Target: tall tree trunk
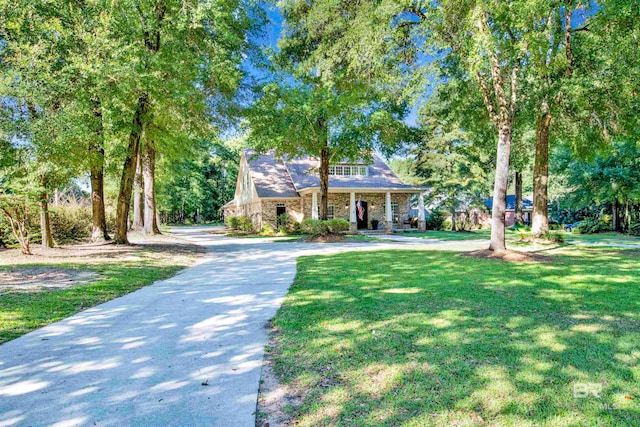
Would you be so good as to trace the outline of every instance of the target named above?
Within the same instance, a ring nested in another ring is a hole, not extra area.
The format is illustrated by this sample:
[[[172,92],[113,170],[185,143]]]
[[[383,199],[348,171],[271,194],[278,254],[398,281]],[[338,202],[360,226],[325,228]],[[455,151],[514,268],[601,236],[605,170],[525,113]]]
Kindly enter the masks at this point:
[[[548,209],[548,173],[549,151],[549,139],[551,120],[551,114],[547,100],[542,102],[540,113],[536,120],[536,139],[535,144],[533,204],[532,233],[534,237],[538,237],[549,232]]]
[[[49,211],[48,200],[47,186],[48,182],[46,175],[41,176],[41,183],[43,190],[40,194],[40,217],[41,239],[41,244],[43,249],[53,248],[54,244],[52,236]]]
[[[127,234],[128,228],[128,219],[136,165],[136,157],[138,153],[143,126],[149,108],[148,103],[147,95],[144,94],[139,97],[137,106],[134,114],[130,136],[125,159],[117,202],[115,242],[119,244],[128,244]]]
[[[90,171],[92,211],[92,236],[91,241],[93,242],[110,240],[107,230],[104,196],[104,160],[105,156],[104,143],[104,130],[102,116],[102,110],[100,100],[98,99],[93,102],[93,113],[96,120],[95,139],[89,145]]]
[[[155,149],[151,141],[145,141],[144,148],[141,158],[142,158],[142,171],[144,178],[144,232],[148,235],[161,234],[157,223],[156,214],[155,185]]]
[[[515,173],[515,223],[520,225],[524,224],[523,209],[522,181],[522,176],[521,172],[517,171]]]
[[[612,204],[612,230],[615,231],[620,231],[619,218],[619,209],[617,200],[614,200]]]
[[[143,230],[145,225],[145,216],[144,211],[145,207],[144,196],[144,188],[146,184],[143,176],[142,165],[142,152],[144,148],[141,142],[136,159],[136,169],[134,181],[133,210],[133,220],[132,229],[138,231]]]
[[[505,225],[506,195],[508,183],[510,155],[511,150],[512,130],[510,123],[502,123],[499,127],[499,131],[497,151],[496,171],[494,185],[492,212],[492,218],[491,239],[489,249],[498,252],[506,250],[505,237]]]
[[[329,146],[324,146],[321,151],[320,162],[319,176],[320,180],[320,219],[324,220],[328,220],[328,199],[329,177]]]

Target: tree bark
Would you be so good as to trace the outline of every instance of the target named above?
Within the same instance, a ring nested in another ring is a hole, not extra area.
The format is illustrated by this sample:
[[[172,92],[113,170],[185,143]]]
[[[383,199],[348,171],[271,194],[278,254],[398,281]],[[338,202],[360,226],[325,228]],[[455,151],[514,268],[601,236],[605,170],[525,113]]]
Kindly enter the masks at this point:
[[[94,134],[94,139],[89,145],[90,174],[91,188],[92,216],[92,242],[105,241],[111,240],[107,231],[106,218],[104,196],[104,161],[105,157],[104,142],[104,131],[101,102],[99,98],[93,101],[93,113],[96,123]]]
[[[119,244],[128,244],[127,232],[128,230],[128,218],[131,200],[136,163],[136,157],[139,150],[140,140],[143,128],[143,123],[149,107],[148,102],[147,95],[144,94],[139,97],[137,106],[134,114],[131,131],[121,178],[119,193],[117,201],[115,242]]]
[[[539,237],[549,232],[548,211],[548,173],[549,151],[549,139],[551,120],[552,116],[547,101],[542,101],[541,110],[537,118],[536,129],[536,138],[535,145],[533,203],[532,234],[535,237]]]
[[[492,212],[492,218],[491,239],[489,249],[493,251],[501,252],[506,250],[505,237],[505,225],[506,195],[508,183],[510,155],[512,136],[512,129],[510,123],[502,123],[499,127],[499,133],[497,150],[496,171],[494,185]]]
[[[47,177],[42,175],[41,182],[43,187],[43,191],[40,195],[40,217],[41,239],[41,244],[43,249],[53,248],[54,244],[51,230],[49,210],[48,203],[48,196],[46,188],[47,186]]]
[[[136,231],[140,231],[144,229],[145,223],[145,216],[144,211],[145,207],[144,196],[144,188],[146,184],[143,176],[142,165],[142,155],[143,147],[141,142],[136,159],[136,169],[134,181],[133,210],[133,220],[132,229]]]
[[[612,230],[614,231],[618,231],[620,230],[619,221],[619,213],[618,204],[617,200],[614,200],[612,204]]]
[[[142,155],[142,173],[144,177],[144,230],[145,234],[150,235],[161,234],[157,223],[156,214],[155,183],[155,149],[151,141],[146,141]]]
[[[329,147],[325,145],[321,150],[319,175],[320,179],[320,214],[319,216],[321,220],[328,220],[328,199],[329,177]]]
[[[522,183],[522,175],[518,170],[515,173],[515,223],[520,225],[524,224],[523,209]]]

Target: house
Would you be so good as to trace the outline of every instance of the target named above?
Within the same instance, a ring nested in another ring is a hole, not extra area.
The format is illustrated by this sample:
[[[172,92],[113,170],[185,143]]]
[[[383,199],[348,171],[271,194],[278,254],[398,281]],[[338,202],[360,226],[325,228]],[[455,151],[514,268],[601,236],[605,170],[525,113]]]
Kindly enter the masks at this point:
[[[318,172],[319,160],[309,156],[293,158],[277,158],[273,152],[258,154],[252,150],[244,150],[241,157],[234,199],[223,207],[225,217],[234,216],[245,216],[251,220],[255,228],[260,229],[266,224],[276,226],[278,217],[286,213],[297,223],[308,218],[317,219],[319,215],[320,187]],[[329,175],[328,218],[342,218],[350,222],[350,230],[371,229],[377,220],[379,228],[391,229],[408,227],[411,195],[417,195],[424,213],[423,188],[417,187],[403,183],[377,155],[373,154],[370,161],[341,162],[330,165]],[[419,219],[419,228],[425,229],[425,218],[423,214]]]
[[[511,226],[515,224],[515,195],[507,195],[506,198],[505,223],[505,226]],[[523,219],[525,224],[531,224],[531,216],[533,208],[533,201],[529,198],[523,197]],[[491,212],[493,202],[493,198],[485,200],[485,204]]]

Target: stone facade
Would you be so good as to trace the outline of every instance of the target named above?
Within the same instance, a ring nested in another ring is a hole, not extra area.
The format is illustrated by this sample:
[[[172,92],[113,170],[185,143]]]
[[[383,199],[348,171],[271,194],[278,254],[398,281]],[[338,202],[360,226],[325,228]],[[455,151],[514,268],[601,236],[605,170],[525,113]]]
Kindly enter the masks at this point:
[[[385,213],[386,193],[359,193],[355,192],[356,201],[360,200],[367,202],[368,220],[367,228],[371,229],[371,220],[379,220],[379,228],[384,228],[385,218]],[[340,218],[350,221],[350,193],[329,193],[329,204],[332,204],[334,209],[334,218]],[[392,228],[404,228],[403,220],[408,218],[410,207],[410,199],[411,193],[391,193],[391,203],[398,203],[398,221]],[[304,213],[304,218],[312,218],[312,198],[311,194],[303,195]],[[320,197],[318,197],[318,203],[320,203]]]

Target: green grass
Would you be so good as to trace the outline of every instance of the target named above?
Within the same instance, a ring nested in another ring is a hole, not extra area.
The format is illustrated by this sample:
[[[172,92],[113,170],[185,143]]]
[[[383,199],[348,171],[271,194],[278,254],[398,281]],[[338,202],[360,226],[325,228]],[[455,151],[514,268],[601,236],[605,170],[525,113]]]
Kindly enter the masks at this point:
[[[12,292],[0,294],[0,343],[6,342],[38,328],[63,319],[83,310],[131,292],[154,282],[172,276],[186,265],[171,265],[167,260],[163,263],[156,261],[116,262],[103,265],[87,264],[56,264],[55,268],[73,269],[96,272],[101,277],[97,281],[60,290],[48,290],[33,292]],[[0,270],[28,268],[34,265],[21,265],[16,267],[0,266]]]
[[[564,233],[565,239],[569,242],[592,243],[604,245],[619,244],[625,244],[640,245],[640,237],[619,233],[611,232],[592,234],[580,234],[573,232],[575,233]]]
[[[482,230],[475,230],[468,232],[442,231],[429,230],[422,232],[413,232],[399,233],[399,235],[404,235],[412,237],[419,237],[429,239],[433,239],[445,241],[474,240],[485,240],[490,238],[490,229],[484,229]],[[515,236],[517,235],[513,232],[507,231],[507,237]]]
[[[492,425],[499,426],[640,426],[640,264],[638,251],[565,248],[548,263],[515,263],[463,257],[451,252],[429,251],[393,251],[359,252],[299,258],[296,280],[273,323],[278,335],[271,352],[276,373],[306,398],[301,406],[289,408],[299,425],[394,426]],[[600,397],[574,398],[573,386],[584,382],[603,385]]]

